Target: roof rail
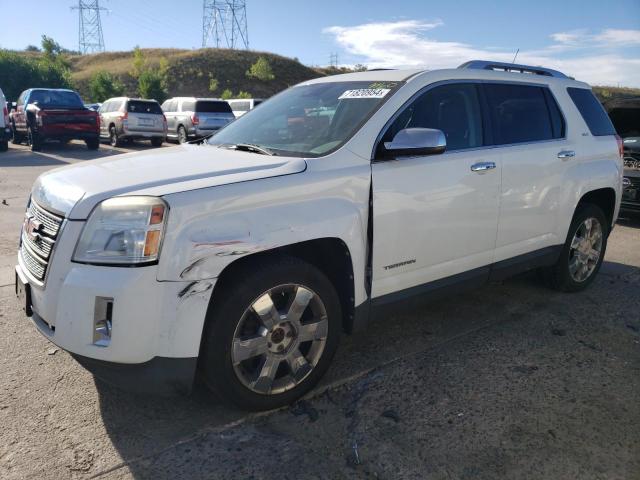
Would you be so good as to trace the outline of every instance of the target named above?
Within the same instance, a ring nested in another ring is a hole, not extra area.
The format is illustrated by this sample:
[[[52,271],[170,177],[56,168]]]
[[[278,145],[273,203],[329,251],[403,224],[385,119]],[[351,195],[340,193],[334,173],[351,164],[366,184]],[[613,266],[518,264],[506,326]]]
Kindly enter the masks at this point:
[[[462,64],[457,68],[464,69],[472,69],[495,70],[509,72],[525,73],[560,78],[571,78],[559,71],[547,68],[525,65],[501,62],[496,62],[480,60],[473,60]]]

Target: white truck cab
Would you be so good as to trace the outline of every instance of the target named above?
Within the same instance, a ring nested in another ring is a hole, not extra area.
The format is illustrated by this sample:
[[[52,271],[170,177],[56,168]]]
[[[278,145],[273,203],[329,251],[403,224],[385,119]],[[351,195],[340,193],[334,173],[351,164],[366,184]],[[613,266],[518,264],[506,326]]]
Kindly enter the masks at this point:
[[[551,286],[566,291],[580,291],[592,281],[600,268],[620,204],[622,176],[621,143],[589,86],[550,69],[474,61],[455,69],[432,71],[371,71],[314,79],[288,89],[226,126],[205,143],[123,155],[52,170],[37,178],[27,209],[16,269],[16,290],[37,329],[102,379],[131,389],[159,392],[189,392],[197,369],[207,385],[229,401],[246,409],[268,409],[292,402],[313,387],[329,366],[342,331],[357,332],[388,306],[410,305],[462,286],[470,287],[532,268],[542,268]]]

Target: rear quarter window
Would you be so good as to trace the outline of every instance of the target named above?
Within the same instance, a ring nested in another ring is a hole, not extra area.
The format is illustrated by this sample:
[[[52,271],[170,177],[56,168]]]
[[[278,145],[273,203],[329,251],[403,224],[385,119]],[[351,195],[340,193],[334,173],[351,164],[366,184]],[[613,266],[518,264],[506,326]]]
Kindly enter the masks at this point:
[[[484,87],[490,112],[494,133],[494,144],[501,145],[528,142],[549,140],[562,137],[564,128],[562,118],[556,103],[545,87],[511,84],[486,84]]]
[[[566,90],[576,106],[593,136],[601,136],[614,135],[616,132],[612,123],[604,108],[594,95],[591,90],[582,88],[570,87]]]

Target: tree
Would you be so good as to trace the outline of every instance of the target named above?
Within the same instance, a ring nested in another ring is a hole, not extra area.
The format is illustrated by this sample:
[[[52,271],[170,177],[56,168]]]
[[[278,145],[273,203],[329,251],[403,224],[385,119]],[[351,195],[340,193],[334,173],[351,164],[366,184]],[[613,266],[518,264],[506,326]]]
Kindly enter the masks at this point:
[[[53,88],[72,88],[69,71],[68,69],[56,62],[45,61],[35,57],[21,55],[13,52],[0,50],[0,84],[7,98],[13,100],[17,99],[18,95],[26,88],[32,86],[45,86]]]
[[[96,102],[102,102],[111,97],[121,96],[124,91],[124,85],[114,76],[110,73],[105,71],[97,71],[92,77],[89,83],[89,88],[92,100]]]
[[[168,97],[168,74],[169,64],[165,57],[161,58],[157,67],[149,65],[143,51],[137,45],[134,49],[133,67],[130,75],[138,80],[138,94],[143,98],[154,99],[162,103]]]
[[[355,64],[353,70],[356,72],[363,72],[368,70],[368,69],[367,65],[361,64]]]
[[[41,52],[41,49],[35,45],[29,44],[25,49],[25,51],[30,52]]]
[[[227,100],[233,98],[233,93],[230,89],[226,89],[222,92],[221,97],[222,99]]]
[[[52,38],[45,35],[42,35],[41,45],[44,52],[45,57],[49,60],[55,60],[63,51],[63,49],[58,42],[57,42]]]
[[[135,46],[133,53],[133,68],[130,74],[133,78],[138,79],[143,72],[147,67],[146,60],[142,51],[139,46]]]
[[[253,78],[263,81],[270,81],[275,79],[275,76],[273,72],[269,62],[265,57],[261,56],[257,60],[250,68],[246,73],[246,77]]]

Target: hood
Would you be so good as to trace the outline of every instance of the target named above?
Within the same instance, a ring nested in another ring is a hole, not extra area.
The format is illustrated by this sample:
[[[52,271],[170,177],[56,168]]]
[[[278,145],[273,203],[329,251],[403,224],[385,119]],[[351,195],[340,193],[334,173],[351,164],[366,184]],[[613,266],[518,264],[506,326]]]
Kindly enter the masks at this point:
[[[300,158],[270,156],[199,145],[183,145],[179,146],[126,154],[76,164],[52,170],[41,175],[34,184],[32,195],[37,203],[72,220],[84,220],[98,202],[114,196],[134,194],[153,189],[153,195],[163,195],[202,188],[303,172],[306,168],[306,162]]]

